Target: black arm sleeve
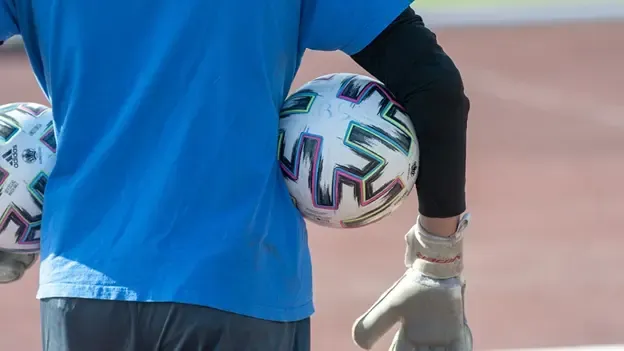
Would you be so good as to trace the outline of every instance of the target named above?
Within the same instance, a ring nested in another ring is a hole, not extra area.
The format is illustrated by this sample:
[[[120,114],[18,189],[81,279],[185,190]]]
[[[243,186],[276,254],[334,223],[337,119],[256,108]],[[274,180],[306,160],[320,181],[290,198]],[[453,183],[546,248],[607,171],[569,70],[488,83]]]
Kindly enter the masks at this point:
[[[418,195],[420,213],[428,217],[443,218],[456,216],[465,211],[466,136],[469,101],[465,95],[461,75],[453,62],[437,42],[435,34],[425,27],[422,19],[410,8],[405,11],[370,44],[352,57],[359,65],[385,84],[407,111],[414,125],[419,142],[420,152],[420,169],[416,184]]]

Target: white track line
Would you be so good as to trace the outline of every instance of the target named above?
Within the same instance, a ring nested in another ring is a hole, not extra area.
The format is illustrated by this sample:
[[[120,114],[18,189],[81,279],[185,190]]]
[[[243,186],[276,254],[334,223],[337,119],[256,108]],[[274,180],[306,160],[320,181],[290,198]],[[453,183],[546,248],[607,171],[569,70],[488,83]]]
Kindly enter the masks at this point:
[[[580,346],[559,347],[543,348],[535,348],[517,349],[493,350],[494,351],[624,351],[624,345],[582,345]]]
[[[609,127],[624,129],[624,105],[608,104],[585,95],[562,90],[553,86],[549,87],[542,84],[533,84],[526,82],[521,82],[511,77],[492,70],[473,67],[461,67],[467,82],[467,90],[474,90],[501,100],[513,102],[532,108],[548,112],[563,114],[581,120],[588,120]]]
[[[615,20],[624,18],[624,0],[596,0],[564,4],[540,4],[496,6],[489,5],[460,8],[419,8],[416,0],[412,6],[424,18],[426,23],[433,27],[466,26],[492,26],[527,25],[541,23],[580,21]]]

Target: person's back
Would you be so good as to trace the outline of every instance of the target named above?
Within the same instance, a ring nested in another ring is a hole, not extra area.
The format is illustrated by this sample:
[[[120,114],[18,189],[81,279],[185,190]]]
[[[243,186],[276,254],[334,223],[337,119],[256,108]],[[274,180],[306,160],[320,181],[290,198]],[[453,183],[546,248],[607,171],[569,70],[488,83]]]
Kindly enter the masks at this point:
[[[47,186],[39,298],[61,296],[149,301],[172,301],[205,305],[266,319],[295,320],[308,316],[312,309],[309,283],[301,279],[309,274],[310,264],[305,251],[305,228],[282,183],[276,159],[277,112],[297,67],[297,33],[268,25],[277,21],[295,29],[299,7],[282,8],[283,14],[272,13],[270,6],[235,9],[229,1],[111,1],[108,6],[86,1],[53,1],[50,6],[32,6],[34,20],[20,27],[35,68],[41,59],[44,84],[51,98],[58,134],[58,162]]]
[[[40,289],[44,335],[49,351],[81,346],[60,345],[70,341],[58,340],[63,328],[77,328],[95,313],[105,323],[112,321],[90,306],[67,305],[70,298],[140,302],[170,302],[203,306],[265,320],[284,322],[303,321],[313,313],[310,258],[304,221],[291,202],[276,160],[278,113],[306,48],[357,53],[410,4],[406,1],[371,0],[367,2],[326,0],[228,1],[204,0],[113,0],[102,2],[71,0],[2,0],[0,39],[21,33],[36,75],[53,108],[58,142],[57,164],[46,187],[42,243]],[[109,351],[114,340],[101,340],[85,332],[79,339]],[[149,337],[148,342],[137,349],[156,348]],[[136,317],[149,325],[149,315]],[[58,316],[72,310],[75,316]],[[114,328],[128,329],[123,322]],[[135,333],[152,333],[147,329]]]
[[[297,32],[282,29],[297,27],[299,7],[294,3],[275,12],[269,6],[258,2],[254,8],[237,7],[226,1],[111,1],[105,3],[84,1],[54,1],[20,10],[20,28],[29,53],[53,105],[58,139],[58,162],[47,186],[39,298],[62,296],[149,301],[172,301],[205,305],[273,320],[296,320],[310,315],[312,307],[309,282],[304,279],[310,272],[304,224],[291,203],[276,162],[277,112],[296,70],[299,52]],[[32,15],[32,21],[21,22],[25,13]]]

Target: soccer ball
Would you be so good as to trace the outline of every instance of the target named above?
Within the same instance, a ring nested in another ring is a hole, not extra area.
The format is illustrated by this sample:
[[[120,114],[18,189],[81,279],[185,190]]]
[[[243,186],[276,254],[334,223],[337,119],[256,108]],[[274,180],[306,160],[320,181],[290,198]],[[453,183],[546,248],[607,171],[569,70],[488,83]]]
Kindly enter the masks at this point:
[[[49,173],[55,165],[56,157],[56,142],[51,109],[41,105],[32,103],[16,103],[0,106],[0,214],[0,251],[20,253],[35,253],[39,251],[41,222],[44,193]]]
[[[340,73],[322,76],[305,84],[287,98],[280,112],[278,147],[278,157],[292,200],[305,218],[322,226],[338,228],[357,228],[379,221],[394,211],[409,194],[414,187],[419,165],[419,148],[414,128],[403,107],[395,101],[392,95],[380,82],[364,76],[355,74]]]

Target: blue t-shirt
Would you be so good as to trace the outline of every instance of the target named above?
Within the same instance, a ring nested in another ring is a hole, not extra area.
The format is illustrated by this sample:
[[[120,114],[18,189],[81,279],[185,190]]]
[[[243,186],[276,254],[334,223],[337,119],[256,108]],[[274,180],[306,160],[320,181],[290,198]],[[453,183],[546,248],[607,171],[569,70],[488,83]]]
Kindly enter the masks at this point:
[[[176,302],[203,305],[268,320],[291,321],[309,317],[313,312],[311,263],[304,220],[291,202],[276,158],[278,111],[289,90],[305,49],[337,50],[356,54],[410,4],[408,0],[270,0],[238,1],[194,0],[118,0],[96,1],[72,0],[0,0],[0,40],[21,33],[35,74],[54,111],[58,145],[57,162],[46,189],[42,238],[39,298],[72,297],[114,300]]]

